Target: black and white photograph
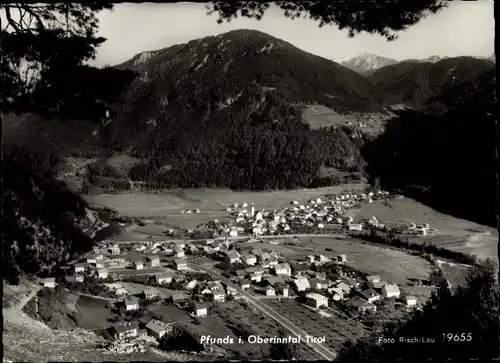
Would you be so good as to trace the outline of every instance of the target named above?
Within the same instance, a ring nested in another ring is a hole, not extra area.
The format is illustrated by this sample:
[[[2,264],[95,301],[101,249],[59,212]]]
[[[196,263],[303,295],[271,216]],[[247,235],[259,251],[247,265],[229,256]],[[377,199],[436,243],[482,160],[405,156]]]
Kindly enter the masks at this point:
[[[500,299],[498,245],[498,141],[494,1],[394,0],[298,1],[126,2],[1,2],[0,7],[0,115],[2,122],[2,333],[4,362],[46,362],[287,361],[386,362],[500,359]]]

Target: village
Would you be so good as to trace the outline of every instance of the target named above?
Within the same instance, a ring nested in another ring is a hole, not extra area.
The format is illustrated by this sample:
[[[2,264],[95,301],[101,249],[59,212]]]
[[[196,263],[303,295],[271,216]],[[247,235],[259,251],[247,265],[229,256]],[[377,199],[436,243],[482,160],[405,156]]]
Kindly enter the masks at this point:
[[[321,253],[310,254],[301,259],[292,260],[272,247],[282,244],[292,235],[342,233],[370,228],[385,230],[396,229],[400,232],[425,235],[430,229],[428,225],[384,226],[374,217],[368,220],[354,222],[353,218],[344,216],[348,210],[362,203],[370,203],[374,200],[391,197],[386,192],[337,195],[329,198],[311,200],[305,206],[295,201],[281,210],[256,212],[253,204],[248,209],[248,203],[236,204],[231,208],[236,220],[228,222],[215,221],[199,227],[213,230],[212,238],[193,240],[169,240],[121,242],[101,241],[94,246],[93,252],[80,261],[66,267],[65,276],[49,277],[42,280],[43,287],[54,289],[60,282],[73,287],[91,281],[105,287],[115,299],[107,307],[121,316],[107,331],[107,337],[129,347],[121,350],[127,352],[137,339],[146,339],[155,344],[169,333],[178,321],[199,321],[210,315],[213,306],[219,306],[232,301],[242,301],[265,313],[269,306],[278,309],[293,300],[308,310],[316,311],[321,319],[331,318],[355,320],[376,312],[380,304],[390,304],[408,310],[419,308],[421,303],[416,297],[402,292],[397,284],[375,275],[363,275],[349,266],[349,255],[343,254],[326,256]],[[329,251],[336,250],[333,243]]]

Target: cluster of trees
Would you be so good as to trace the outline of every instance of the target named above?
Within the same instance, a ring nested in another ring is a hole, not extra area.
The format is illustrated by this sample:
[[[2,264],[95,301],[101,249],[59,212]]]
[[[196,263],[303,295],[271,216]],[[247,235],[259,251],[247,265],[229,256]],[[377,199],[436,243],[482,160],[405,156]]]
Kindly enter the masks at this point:
[[[499,289],[496,266],[490,261],[474,266],[464,286],[458,286],[455,294],[451,293],[446,282],[442,279],[437,290],[431,297],[421,310],[414,310],[409,319],[401,322],[392,322],[386,325],[382,337],[389,339],[395,339],[395,344],[382,344],[378,341],[381,336],[379,333],[362,338],[353,344],[349,344],[342,349],[338,358],[338,362],[351,362],[409,360],[423,361],[429,359],[440,359],[456,360],[461,358],[478,359],[491,359],[497,357],[500,349],[500,344],[498,331],[499,313]],[[399,337],[420,337],[434,339],[434,343],[399,343]]]
[[[160,340],[159,349],[167,351],[179,351],[200,352],[204,351],[204,347],[202,343],[200,343],[200,338],[198,334],[194,333],[188,329],[185,325],[179,324],[175,324],[172,329],[173,330]]]
[[[311,130],[301,121],[301,108],[289,105],[282,97],[268,94],[265,108],[258,113],[249,112],[254,99],[260,97],[247,90],[240,98],[241,103],[245,99],[245,103],[236,107],[230,106],[219,112],[208,122],[190,119],[189,128],[177,119],[161,119],[157,128],[149,143],[140,145],[135,151],[137,157],[149,159],[148,164],[139,164],[131,169],[130,175],[133,180],[146,181],[150,187],[230,187],[234,189],[285,189],[311,185],[320,179],[319,170],[322,165],[359,172],[365,166],[358,149],[342,129],[331,129]]]
[[[423,243],[417,243],[409,242],[408,238],[389,233],[382,233],[378,232],[373,228],[370,233],[365,233],[353,234],[353,236],[359,238],[372,242],[391,246],[395,247],[408,249],[420,252],[423,254],[428,255],[438,256],[456,261],[456,262],[468,264],[474,264],[478,261],[475,256],[470,254],[451,250],[447,248],[439,247],[431,244]]]
[[[444,111],[451,106],[456,106],[462,97],[454,91],[458,82],[467,82],[471,79],[477,79],[477,76],[486,70],[494,71],[494,65],[491,61],[469,57],[454,57],[441,60],[435,63],[416,61],[406,61],[380,68],[368,77],[373,83],[391,95],[393,104],[404,104],[433,111]],[[446,99],[441,99],[441,94],[449,94]],[[476,86],[476,92],[482,89]],[[439,101],[436,105],[435,101]]]
[[[78,292],[86,294],[95,296],[99,296],[111,298],[117,298],[117,295],[114,290],[109,288],[96,278],[87,277],[84,282],[64,283],[60,285],[63,286],[72,291]]]
[[[387,190],[395,189],[428,205],[443,212],[492,226],[497,225],[497,207],[494,196],[498,186],[496,171],[498,161],[496,155],[496,142],[495,97],[494,80],[489,79],[480,93],[466,97],[471,102],[466,102],[444,115],[425,115],[418,112],[408,111],[393,119],[386,126],[385,132],[372,142],[367,143],[362,149],[362,154],[368,165],[366,170],[372,178],[379,177],[381,187]]]
[[[55,263],[62,263],[76,253],[88,251],[92,248],[93,242],[79,227],[79,220],[86,217],[86,202],[81,198],[70,191],[59,181],[39,174],[10,156],[4,156],[2,169],[3,185],[2,191],[3,209],[2,218],[3,226],[2,231],[4,242],[2,246],[2,277],[11,283],[17,283],[20,272],[37,273],[44,268],[49,267]]]

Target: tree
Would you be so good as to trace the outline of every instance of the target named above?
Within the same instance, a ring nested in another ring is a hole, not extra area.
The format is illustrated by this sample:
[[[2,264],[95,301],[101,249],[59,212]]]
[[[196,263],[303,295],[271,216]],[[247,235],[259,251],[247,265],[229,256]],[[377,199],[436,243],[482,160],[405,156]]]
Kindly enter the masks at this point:
[[[176,350],[177,351],[192,351],[199,352],[204,350],[203,344],[200,343],[200,339],[196,335],[191,332],[183,325],[179,324],[175,324],[173,327],[171,332],[164,338],[160,342],[160,349],[168,351]]]
[[[357,0],[332,2],[299,0],[294,2],[282,1],[277,1],[276,5],[283,11],[285,16],[292,19],[309,16],[312,21],[318,22],[320,27],[327,25],[337,25],[340,30],[346,29],[350,38],[363,31],[384,36],[387,40],[391,41],[397,38],[396,32],[405,30],[418,22],[429,14],[433,14],[443,9],[448,4],[441,0],[424,0],[418,2],[413,0],[367,1]],[[270,8],[270,4],[266,2],[248,1],[215,1],[206,7],[209,15],[215,13],[219,15],[218,23],[229,22],[239,16],[260,20]]]
[[[413,344],[404,343],[400,344],[379,344],[380,334],[370,336],[352,345],[344,347],[339,354],[338,362],[386,361],[397,359],[403,361],[412,360],[423,361],[430,358],[439,360],[444,359],[472,358],[485,359],[497,357],[500,349],[500,341],[498,332],[499,312],[499,285],[496,276],[496,266],[490,261],[473,266],[464,286],[459,286],[455,294],[451,293],[445,280],[440,282],[437,290],[431,296],[421,311],[417,310],[413,312],[411,318],[397,326],[385,326],[383,337],[392,338],[398,342],[400,337],[423,337],[434,339],[434,343],[426,344],[417,343]]]
[[[98,22],[97,14],[103,10],[111,10],[114,6],[109,3],[69,3],[11,3],[0,6],[3,21],[0,36],[2,47],[2,55],[0,66],[3,86],[0,100],[6,112],[32,112],[47,116],[55,116],[65,118],[90,118],[98,122],[110,116],[110,103],[116,102],[123,88],[135,77],[135,73],[109,68],[100,69],[83,65],[87,61],[95,58],[96,48],[105,41],[105,38],[97,36]]]
[[[284,343],[278,343],[272,344],[270,352],[270,358],[276,360],[291,360],[300,358],[297,344],[290,342]],[[281,338],[287,338],[291,335],[286,333],[283,328],[280,328],[278,335]]]

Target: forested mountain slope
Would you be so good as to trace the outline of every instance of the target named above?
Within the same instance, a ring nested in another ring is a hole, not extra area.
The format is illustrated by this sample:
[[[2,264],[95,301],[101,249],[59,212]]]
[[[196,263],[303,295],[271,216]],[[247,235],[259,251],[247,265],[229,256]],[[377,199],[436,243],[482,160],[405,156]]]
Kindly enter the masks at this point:
[[[3,155],[2,176],[3,180],[2,191],[2,275],[4,279],[12,283],[16,282],[20,271],[33,274],[70,258],[76,253],[88,251],[92,246],[92,239],[83,233],[83,229],[91,226],[87,216],[86,202],[78,196],[70,192],[59,182],[48,176],[43,176],[38,172],[26,167],[23,159],[17,159],[10,154]]]
[[[362,154],[369,166],[367,170],[373,177],[379,177],[382,186],[404,190],[406,194],[413,196],[436,208],[448,213],[489,225],[497,225],[496,196],[498,184],[497,175],[497,146],[496,136],[498,132],[495,120],[496,101],[495,96],[495,80],[493,72],[490,70],[452,88],[434,100],[443,102],[451,110],[441,115],[430,115],[415,111],[408,111],[389,121],[385,133],[363,148]]]
[[[494,68],[494,63],[489,60],[473,58],[474,57],[456,57],[454,58],[445,58],[434,63],[417,61],[406,61],[384,67],[377,70],[369,77],[373,84],[379,87],[389,94],[393,96],[395,103],[405,104],[409,106],[417,108],[421,106],[430,98],[437,97],[452,90],[459,84],[473,80],[477,80],[477,75]]]
[[[157,51],[142,53],[117,68],[133,69],[141,74],[132,84],[115,121],[110,122],[107,138],[114,149],[129,150],[133,156],[150,161],[132,169],[132,178],[158,186],[225,186],[254,189],[271,188],[288,188],[309,185],[316,177],[321,164],[358,171],[362,166],[359,152],[342,130],[326,131],[310,131],[301,118],[303,106],[308,103],[322,104],[340,113],[363,112],[385,112],[385,96],[364,77],[334,62],[305,52],[283,41],[257,31],[249,30],[237,30],[214,37],[203,38]]]

